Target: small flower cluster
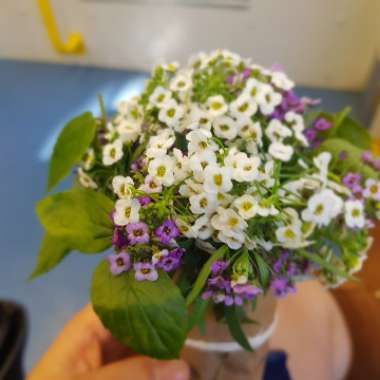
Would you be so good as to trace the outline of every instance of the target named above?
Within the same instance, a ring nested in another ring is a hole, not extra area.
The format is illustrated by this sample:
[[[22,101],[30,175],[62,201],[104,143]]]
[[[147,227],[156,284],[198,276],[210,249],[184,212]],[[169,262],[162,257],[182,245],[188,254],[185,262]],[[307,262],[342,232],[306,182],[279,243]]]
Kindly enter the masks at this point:
[[[336,160],[330,153],[317,149],[320,144],[319,134],[332,129],[332,123],[323,117],[317,118],[310,126],[305,123],[304,113],[315,101],[295,96],[293,81],[278,68],[266,69],[225,50],[218,50],[208,55],[202,54],[195,57],[182,69],[175,63],[156,67],[142,95],[120,104],[117,115],[98,131],[96,141],[83,158],[78,173],[80,185],[104,192],[116,201],[112,218],[115,228],[113,238],[115,253],[109,257],[111,272],[116,276],[133,268],[136,280],[156,281],[161,270],[168,272],[183,268],[183,262],[187,255],[199,255],[203,265],[209,254],[224,246],[229,249],[224,257],[213,263],[202,297],[229,305],[252,301],[256,296],[269,288],[279,297],[294,291],[294,283],[305,276],[318,276],[332,285],[359,269],[369,245],[368,228],[376,216],[380,198],[380,183],[377,178],[366,178],[354,172],[335,172]],[[375,166],[379,163],[369,154],[362,158],[369,165]],[[186,250],[182,248],[187,241],[193,246]]]

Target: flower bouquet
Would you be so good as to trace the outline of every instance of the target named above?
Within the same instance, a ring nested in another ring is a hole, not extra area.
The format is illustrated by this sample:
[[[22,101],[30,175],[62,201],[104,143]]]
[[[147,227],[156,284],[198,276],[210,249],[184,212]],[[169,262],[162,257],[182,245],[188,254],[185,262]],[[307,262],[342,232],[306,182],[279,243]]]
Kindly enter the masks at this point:
[[[244,355],[257,355],[273,329],[275,299],[295,291],[295,283],[305,278],[317,277],[327,285],[334,286],[349,278],[360,268],[370,244],[369,230],[377,217],[380,199],[379,162],[369,153],[370,141],[368,133],[350,117],[348,108],[335,115],[316,109],[317,101],[295,96],[293,82],[277,67],[267,69],[228,51],[218,50],[208,55],[199,53],[183,69],[176,63],[156,67],[140,96],[121,102],[114,117],[108,117],[100,100],[101,116],[96,118],[89,112],[72,119],[63,129],[55,145],[49,168],[48,187],[49,192],[75,168],[76,179],[70,190],[49,195],[37,203],[36,211],[45,231],[33,277],[49,271],[71,251],[95,254],[112,249],[94,271],[91,288],[91,300],[96,313],[115,338],[142,354],[161,359],[178,357],[182,352],[202,379],[228,378],[228,368],[242,368],[250,362]],[[241,378],[251,378],[256,369],[249,368]]]

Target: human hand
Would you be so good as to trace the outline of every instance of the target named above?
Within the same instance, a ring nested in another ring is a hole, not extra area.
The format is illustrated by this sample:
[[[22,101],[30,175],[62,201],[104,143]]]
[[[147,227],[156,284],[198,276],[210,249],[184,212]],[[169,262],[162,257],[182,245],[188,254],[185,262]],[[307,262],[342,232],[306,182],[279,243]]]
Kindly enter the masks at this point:
[[[189,380],[189,370],[187,364],[181,360],[165,361],[158,361],[144,356],[133,356],[133,353],[117,342],[103,326],[89,304],[71,320],[65,327],[40,361],[28,376],[27,380],[159,380]]]

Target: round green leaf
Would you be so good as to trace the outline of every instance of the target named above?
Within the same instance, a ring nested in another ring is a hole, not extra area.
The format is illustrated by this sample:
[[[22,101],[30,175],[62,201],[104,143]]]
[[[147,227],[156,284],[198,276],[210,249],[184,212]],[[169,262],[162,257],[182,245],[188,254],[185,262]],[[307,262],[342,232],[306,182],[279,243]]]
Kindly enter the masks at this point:
[[[106,328],[110,331],[115,338],[138,353],[159,359],[168,359],[177,358],[185,340],[187,329],[187,316],[185,302],[179,290],[165,272],[160,271],[158,280],[153,282],[147,281],[135,281],[133,270],[115,277],[110,272],[107,261],[102,261],[94,272],[91,290],[91,298],[94,309]]]
[[[55,194],[47,197],[38,202],[36,209],[37,214],[46,231],[53,236],[62,239],[72,248],[87,253],[104,251],[111,245],[112,231],[113,226],[110,218],[110,214],[113,208],[113,202],[103,194],[92,190],[82,189],[72,189],[72,190]]]

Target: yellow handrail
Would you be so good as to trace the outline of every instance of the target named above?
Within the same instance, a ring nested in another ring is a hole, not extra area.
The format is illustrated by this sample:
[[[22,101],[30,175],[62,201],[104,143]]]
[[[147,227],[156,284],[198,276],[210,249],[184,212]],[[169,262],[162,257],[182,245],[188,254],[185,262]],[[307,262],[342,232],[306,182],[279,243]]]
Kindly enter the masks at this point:
[[[46,29],[51,42],[56,51],[63,54],[82,54],[85,50],[85,45],[81,34],[77,33],[73,33],[69,34],[66,42],[62,42],[60,35],[55,19],[52,8],[50,5],[49,0],[36,0]]]

